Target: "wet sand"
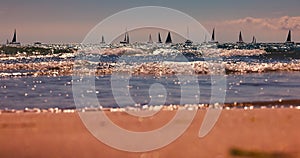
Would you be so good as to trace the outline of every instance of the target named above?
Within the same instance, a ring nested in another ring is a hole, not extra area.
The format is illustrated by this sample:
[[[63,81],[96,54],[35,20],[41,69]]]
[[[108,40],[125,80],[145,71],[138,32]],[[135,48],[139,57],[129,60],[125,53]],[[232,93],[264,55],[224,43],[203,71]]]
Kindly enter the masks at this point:
[[[206,110],[198,110],[197,114],[192,124],[185,133],[174,142],[161,149],[149,152],[141,153],[131,153],[117,150],[105,145],[92,136],[86,129],[79,117],[78,113],[52,113],[48,112],[44,113],[4,113],[0,114],[0,157],[6,158],[17,157],[15,158],[36,157],[111,157],[116,158],[121,157],[140,158],[161,157],[165,158],[182,157],[208,158],[251,157],[300,157],[300,141],[299,137],[300,129],[300,109],[257,109],[249,110],[239,109],[223,110],[219,120],[211,132],[205,138],[198,138],[199,129]],[[122,127],[134,131],[145,131],[161,127],[174,116],[175,111],[162,111],[154,116],[142,119],[131,116],[123,112],[112,112],[106,111],[107,115],[116,123]]]

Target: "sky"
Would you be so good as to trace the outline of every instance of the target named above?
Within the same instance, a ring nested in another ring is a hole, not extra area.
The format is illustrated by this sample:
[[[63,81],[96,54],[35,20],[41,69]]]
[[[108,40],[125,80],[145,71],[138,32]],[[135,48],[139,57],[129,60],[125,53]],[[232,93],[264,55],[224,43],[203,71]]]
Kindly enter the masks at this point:
[[[0,43],[5,43],[7,39],[11,40],[13,31],[16,27],[18,34],[18,40],[22,43],[32,43],[38,41],[45,43],[78,43],[82,42],[86,35],[93,27],[106,18],[120,11],[134,7],[145,6],[162,6],[178,10],[191,16],[201,23],[210,33],[216,27],[216,38],[221,42],[233,42],[237,41],[239,31],[243,31],[243,37],[246,42],[250,42],[254,35],[258,42],[284,42],[286,38],[288,30],[291,29],[294,42],[300,42],[300,0],[263,0],[246,0],[209,0],[205,1],[199,0],[108,0],[35,0],[7,0],[6,2],[2,1],[0,7],[0,14],[1,24],[0,31]],[[179,26],[186,27],[186,24],[178,23]]]

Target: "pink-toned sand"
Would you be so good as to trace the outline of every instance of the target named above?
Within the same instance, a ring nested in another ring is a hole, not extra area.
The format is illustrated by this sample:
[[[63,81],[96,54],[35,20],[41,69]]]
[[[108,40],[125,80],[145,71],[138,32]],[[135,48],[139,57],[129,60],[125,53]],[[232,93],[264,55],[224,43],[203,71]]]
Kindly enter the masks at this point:
[[[161,149],[149,152],[141,153],[133,153],[116,150],[100,142],[89,133],[81,121],[77,113],[21,113],[17,114],[5,113],[0,114],[0,158],[12,158],[10,157],[23,158],[28,157],[33,158],[37,157],[42,158],[46,157],[57,158],[77,157],[82,158],[86,157],[91,158],[123,158],[127,157],[138,158],[208,158],[224,158],[235,157],[229,152],[233,148],[250,153],[263,153],[270,156],[274,153],[280,153],[292,157],[300,157],[300,110],[296,109],[257,109],[251,110],[234,109],[230,110],[223,110],[219,120],[211,132],[205,138],[198,138],[198,132],[204,116],[205,110],[199,110],[192,124],[185,133],[174,142]],[[162,126],[173,117],[176,111],[163,111],[152,117],[142,119],[133,117],[123,112],[107,112],[107,114],[115,123],[124,128],[135,131],[145,131],[157,128]]]

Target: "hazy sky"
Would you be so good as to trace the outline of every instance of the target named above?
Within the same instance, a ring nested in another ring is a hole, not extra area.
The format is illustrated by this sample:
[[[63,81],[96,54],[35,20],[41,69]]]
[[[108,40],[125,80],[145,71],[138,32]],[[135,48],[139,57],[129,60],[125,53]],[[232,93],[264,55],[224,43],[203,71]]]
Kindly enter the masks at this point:
[[[300,0],[249,0],[245,1],[239,0],[209,0],[205,1],[197,0],[101,0],[91,0],[87,1],[71,0],[10,0],[6,2],[1,1],[0,10],[0,17],[1,21],[0,34],[0,43],[5,43],[7,39],[11,40],[14,27],[18,32],[18,40],[23,43],[31,43],[37,41],[48,43],[58,43],[81,42],[89,31],[98,23],[105,18],[122,10],[140,6],[162,6],[172,8],[186,13],[193,17],[206,27],[210,32],[214,26],[216,28],[217,39],[222,42],[232,42],[237,41],[239,31],[242,30],[245,41],[251,41],[253,35],[255,35],[258,41],[267,42],[276,41],[280,42],[285,40],[288,29],[292,29],[294,41],[300,41]],[[186,28],[186,24],[178,24]]]

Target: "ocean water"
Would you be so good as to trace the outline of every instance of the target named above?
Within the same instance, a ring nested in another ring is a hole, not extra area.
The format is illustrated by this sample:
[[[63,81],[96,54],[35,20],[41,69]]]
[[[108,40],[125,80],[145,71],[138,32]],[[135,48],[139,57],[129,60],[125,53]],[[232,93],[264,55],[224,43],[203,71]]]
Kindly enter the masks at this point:
[[[251,65],[255,67],[261,67],[272,64],[279,64],[284,65],[273,70],[259,73],[246,72],[242,73],[227,73],[225,76],[227,80],[225,94],[225,103],[244,102],[263,102],[283,100],[300,100],[300,71],[293,70],[289,71],[288,67],[295,67],[295,63],[299,62],[300,52],[287,52],[281,53],[275,52],[273,53],[244,54],[242,55],[226,55],[222,56],[223,62],[232,65],[241,65],[238,63],[245,63],[245,67]],[[0,109],[16,109],[33,108],[35,107],[44,109],[57,107],[63,109],[76,107],[74,101],[72,88],[72,84],[80,81],[72,80],[72,76],[61,76],[55,77],[51,76],[39,76],[35,77],[29,76],[21,76],[19,77],[4,77],[0,78]],[[182,83],[180,83],[176,75],[156,76],[150,74],[148,75],[133,75],[129,80],[129,84],[119,89],[126,88],[128,91],[121,97],[130,98],[134,101],[135,105],[148,105],[153,97],[165,99],[163,105],[180,104]],[[91,92],[96,95],[100,105],[104,107],[118,107],[115,97],[112,92],[111,75],[94,76],[95,84],[95,91],[86,90],[81,92],[84,96],[88,96]],[[190,88],[199,86],[200,95],[185,95],[185,100],[192,100],[198,97],[200,103],[209,103],[212,95],[212,88],[211,75],[203,74],[196,74],[197,81],[189,83]],[[167,55],[161,55],[143,56],[139,55],[129,56],[131,65],[135,61],[138,63],[145,63],[148,61],[167,61],[178,62],[176,57]],[[119,60],[118,55],[97,55],[98,62],[104,62],[113,63]],[[47,61],[51,59],[19,59],[17,60],[11,60],[1,61],[1,63],[25,63]],[[150,94],[149,90],[156,82],[164,87],[165,92]],[[203,61],[203,58],[193,54],[185,53],[185,57],[190,61],[187,62]],[[52,58],[53,61],[74,60],[74,58],[62,59],[64,58]],[[94,106],[96,105],[86,103],[86,107]],[[91,58],[95,59],[95,56]]]
[[[72,84],[72,77],[68,76],[56,77],[46,77],[43,76],[39,77],[0,78],[0,108],[19,109],[38,107],[39,108],[49,108],[53,107],[66,108],[75,108],[75,104],[73,99]],[[269,73],[252,73],[240,75],[231,74],[227,75],[226,103],[242,102],[265,101],[292,100],[296,100],[300,98],[300,72],[273,72]],[[176,76],[160,77],[159,78],[151,76],[134,76],[130,79],[128,88],[130,93],[125,96],[132,98],[136,104],[146,105],[150,102],[149,87],[155,83],[159,83],[165,87],[167,93],[165,105],[180,104],[181,90],[180,85]],[[96,92],[87,91],[82,94],[95,93],[101,106],[108,107],[118,107],[111,89],[111,76],[103,76],[95,77]],[[211,96],[211,78],[207,75],[198,75],[198,83],[192,83],[190,86],[198,84],[200,88],[200,103],[209,103]],[[94,105],[85,105],[88,107]],[[192,100],[194,96],[190,96]]]

